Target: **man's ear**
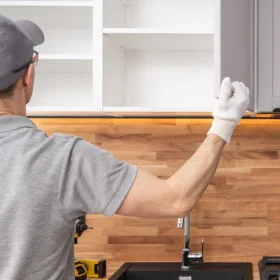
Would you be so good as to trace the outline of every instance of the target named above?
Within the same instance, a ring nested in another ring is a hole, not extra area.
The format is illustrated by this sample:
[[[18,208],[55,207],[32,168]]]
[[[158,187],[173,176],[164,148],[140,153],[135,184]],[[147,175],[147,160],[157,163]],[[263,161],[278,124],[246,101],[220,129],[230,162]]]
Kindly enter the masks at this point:
[[[34,69],[34,65],[32,64],[31,64],[26,71],[23,77],[23,83],[24,87],[28,87],[33,84],[34,80],[34,76],[33,73]]]

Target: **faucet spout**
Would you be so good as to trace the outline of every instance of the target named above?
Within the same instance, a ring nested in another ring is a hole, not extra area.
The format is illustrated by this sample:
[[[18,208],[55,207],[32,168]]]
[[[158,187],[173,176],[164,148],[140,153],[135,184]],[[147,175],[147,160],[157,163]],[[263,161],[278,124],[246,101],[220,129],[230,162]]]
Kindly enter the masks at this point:
[[[185,245],[183,251],[181,268],[182,270],[186,270],[190,268],[193,263],[203,262],[203,255],[204,241],[202,241],[202,252],[200,253],[192,253],[190,247],[190,214],[183,218],[179,218],[178,220],[177,227],[179,228],[183,228],[184,226],[184,241]]]
[[[185,249],[190,249],[190,214],[188,215],[184,218],[184,229],[185,245]]]

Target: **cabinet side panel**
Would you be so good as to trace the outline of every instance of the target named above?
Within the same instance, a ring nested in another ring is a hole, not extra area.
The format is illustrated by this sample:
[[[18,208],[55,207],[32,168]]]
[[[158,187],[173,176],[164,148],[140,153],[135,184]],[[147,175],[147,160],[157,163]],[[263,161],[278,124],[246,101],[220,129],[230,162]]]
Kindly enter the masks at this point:
[[[108,37],[104,34],[104,69],[103,76],[104,80],[103,91],[103,107],[121,107],[125,106],[125,51],[119,45],[115,43]]]
[[[102,0],[96,0],[95,5],[93,11],[93,43],[92,41],[93,47],[93,66],[92,71],[93,89],[93,100],[94,106],[93,111],[102,111],[103,105],[103,48],[103,4]]]
[[[273,109],[276,108],[280,108],[279,104],[280,96],[280,44],[280,27],[279,29],[280,19],[279,15],[280,9],[280,2],[278,1],[274,1],[273,4],[273,8],[274,14],[273,21],[274,25],[273,30],[274,35],[273,33],[274,38],[273,43],[274,43],[273,50],[273,55],[274,53],[273,60],[273,65],[274,63],[273,72],[273,102]]]

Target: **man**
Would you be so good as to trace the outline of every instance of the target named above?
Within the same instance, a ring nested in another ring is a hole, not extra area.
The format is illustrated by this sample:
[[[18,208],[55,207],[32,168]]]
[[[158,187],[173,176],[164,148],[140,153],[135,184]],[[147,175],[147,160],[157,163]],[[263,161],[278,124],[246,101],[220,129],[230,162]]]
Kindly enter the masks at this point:
[[[109,153],[77,137],[57,133],[50,137],[36,127],[34,123],[26,117],[26,104],[31,100],[35,76],[35,66],[39,58],[33,47],[44,43],[44,34],[38,26],[27,20],[14,22],[4,16],[0,16],[0,157],[1,161],[0,172],[0,226],[1,230],[0,253],[0,279],[19,280],[31,279],[48,280],[65,280],[74,279],[73,228],[77,217],[89,213],[96,213],[108,216],[115,214],[129,216],[152,217],[184,217],[196,205],[215,173],[223,148],[230,143],[231,135],[238,124],[248,105],[249,91],[242,83],[236,82],[232,84],[229,78],[224,79],[221,88],[221,94],[217,108],[213,111],[214,120],[207,137],[195,154],[172,176],[167,180],[162,180],[137,167],[118,160]]]

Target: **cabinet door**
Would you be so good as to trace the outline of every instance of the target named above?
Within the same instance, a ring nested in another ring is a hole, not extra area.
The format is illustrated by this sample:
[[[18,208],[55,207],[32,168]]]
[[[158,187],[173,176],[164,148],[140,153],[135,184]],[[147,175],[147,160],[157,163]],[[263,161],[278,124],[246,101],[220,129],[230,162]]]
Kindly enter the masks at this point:
[[[266,77],[266,81],[272,82],[273,86],[271,92],[273,95],[273,102],[269,102],[270,106],[272,105],[271,111],[279,112],[280,110],[280,52],[280,28],[279,30],[280,19],[279,15],[280,11],[280,0],[275,0],[271,1],[267,1],[266,6],[272,13],[271,18],[273,22],[271,30],[270,35],[272,32],[272,40],[266,41],[266,45],[270,47],[272,44],[272,55],[269,56],[272,60],[271,67],[268,69],[273,69],[273,75],[270,77]],[[269,92],[263,93],[260,92],[261,99],[270,100],[270,96]],[[261,25],[262,27],[265,23],[268,24],[271,22],[263,19]],[[260,56],[264,59],[265,53]],[[259,71],[259,75],[261,75],[261,71]],[[261,21],[261,14],[260,19]]]
[[[254,84],[254,22],[255,0],[216,0],[216,10],[217,12],[215,18],[215,71],[216,75],[215,90],[216,97],[219,97],[220,85],[223,78],[230,77],[232,81],[240,81],[245,83],[247,87],[249,87],[251,93],[249,110],[255,111]]]
[[[280,11],[280,0],[258,0],[257,18],[258,28],[258,55],[257,80],[257,91],[258,93],[257,112],[262,113],[269,113],[274,111],[274,110],[279,112],[280,104],[280,84],[279,80],[280,74],[280,31],[279,29],[280,19],[279,15]]]

